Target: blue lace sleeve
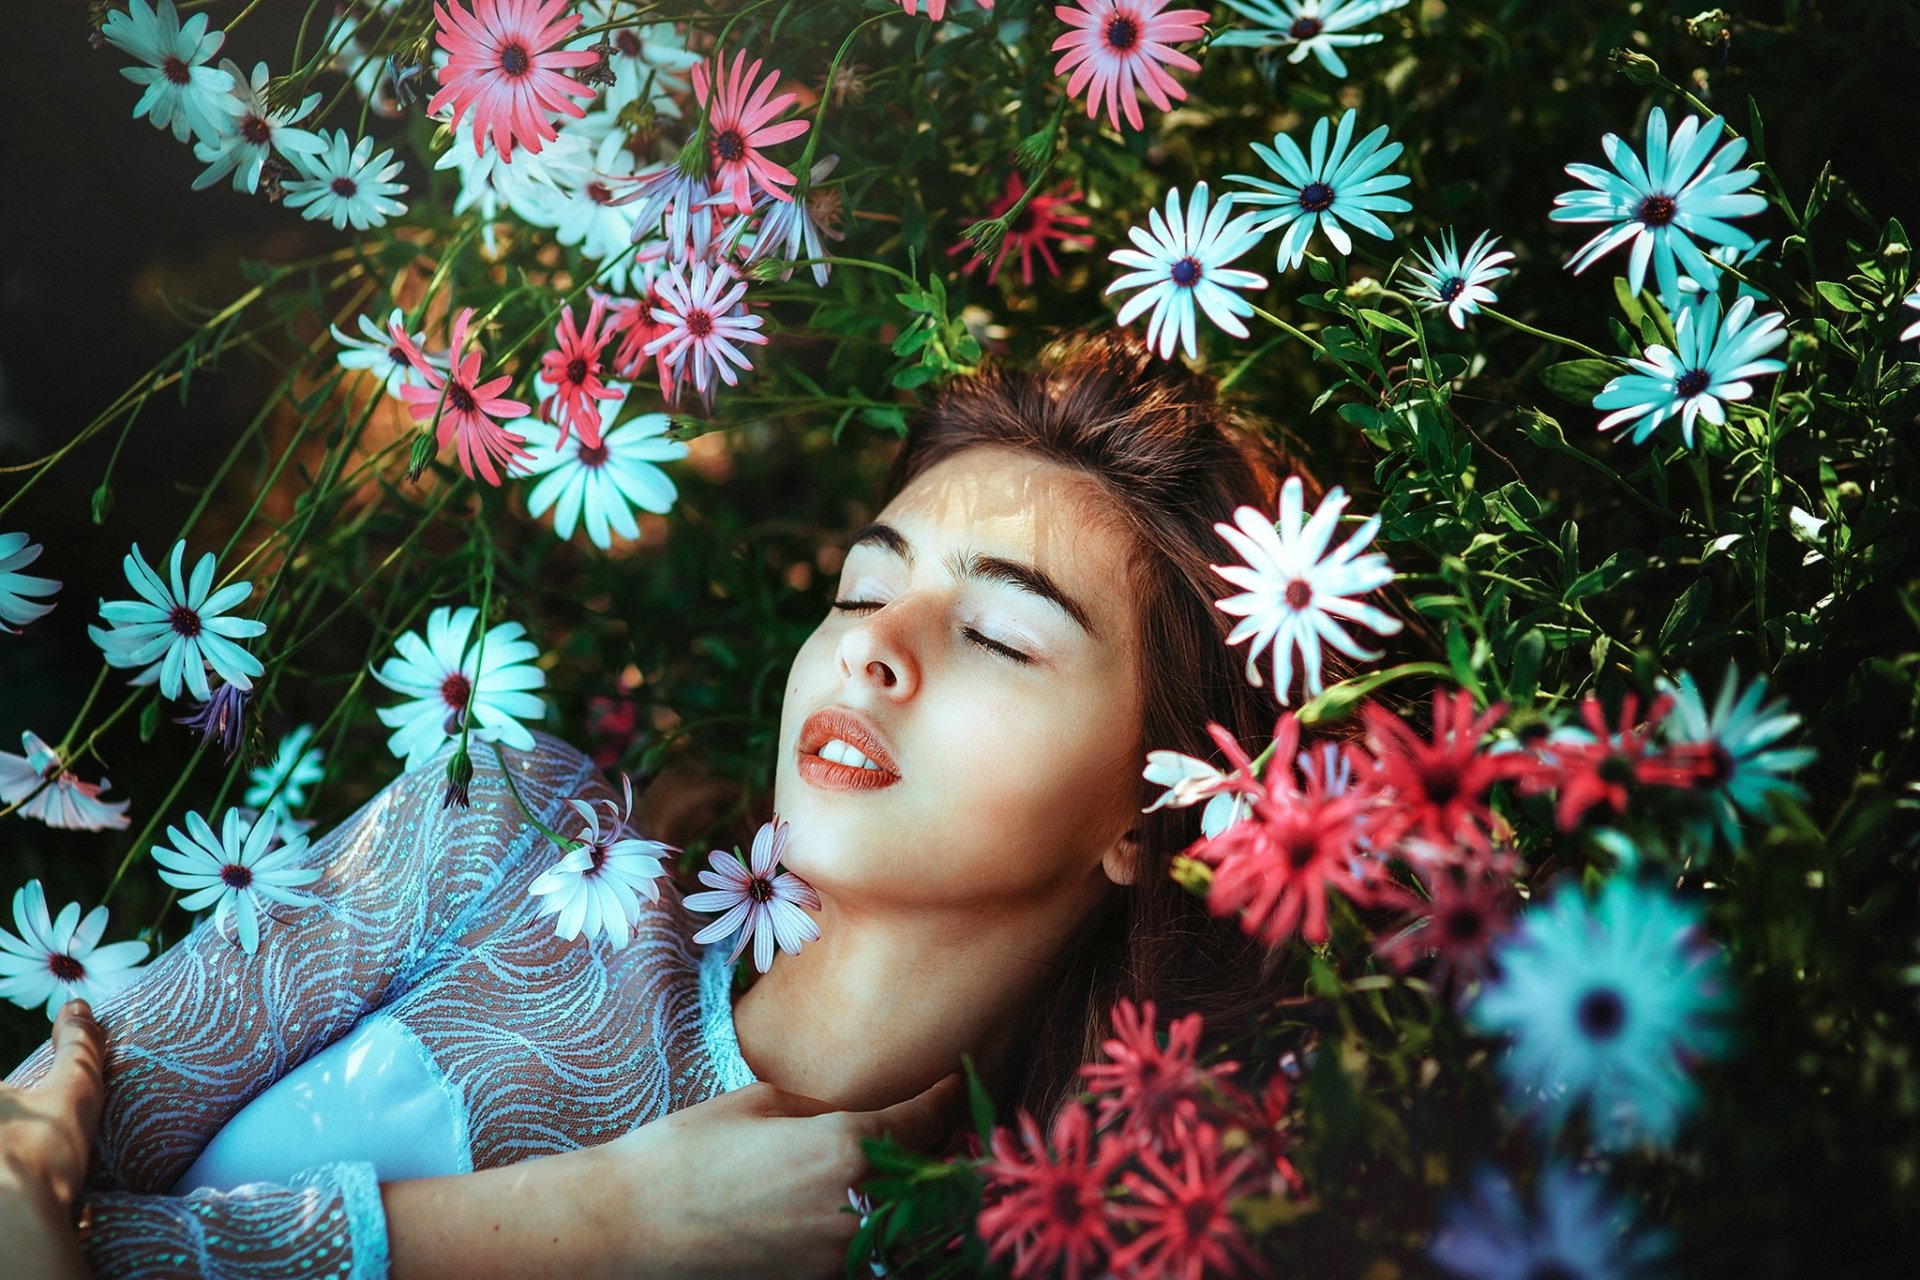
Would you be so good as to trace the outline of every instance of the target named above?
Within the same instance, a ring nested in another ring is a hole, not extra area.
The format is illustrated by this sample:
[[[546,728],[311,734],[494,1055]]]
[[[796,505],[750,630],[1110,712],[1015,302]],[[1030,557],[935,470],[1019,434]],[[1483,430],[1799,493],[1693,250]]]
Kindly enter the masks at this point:
[[[205,920],[94,1010],[109,1040],[106,1096],[81,1225],[82,1246],[96,1276],[385,1277],[386,1225],[370,1163],[321,1165],[284,1184],[261,1183],[176,1197],[165,1193],[227,1119],[280,1076],[344,1034],[365,1014],[399,995],[431,967],[442,944],[484,924],[484,907],[523,844],[544,839],[515,802],[491,746],[474,743],[470,808],[441,808],[448,745],[423,767],[400,776],[312,845],[309,855],[325,874],[310,887],[320,905],[279,911],[250,956]],[[547,735],[537,734],[534,751],[503,751],[521,797],[550,826],[593,769],[576,750]],[[30,1084],[46,1070],[51,1048],[45,1044],[15,1070],[9,1083]]]

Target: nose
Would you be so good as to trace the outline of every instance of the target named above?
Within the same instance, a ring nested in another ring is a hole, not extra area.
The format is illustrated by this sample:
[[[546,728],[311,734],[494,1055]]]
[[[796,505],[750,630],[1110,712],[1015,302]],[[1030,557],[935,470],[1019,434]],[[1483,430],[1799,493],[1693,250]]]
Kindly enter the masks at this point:
[[[851,683],[863,683],[885,698],[899,700],[911,697],[919,682],[919,665],[906,635],[910,623],[899,602],[895,601],[857,621],[842,634],[838,647],[838,661],[842,676]]]

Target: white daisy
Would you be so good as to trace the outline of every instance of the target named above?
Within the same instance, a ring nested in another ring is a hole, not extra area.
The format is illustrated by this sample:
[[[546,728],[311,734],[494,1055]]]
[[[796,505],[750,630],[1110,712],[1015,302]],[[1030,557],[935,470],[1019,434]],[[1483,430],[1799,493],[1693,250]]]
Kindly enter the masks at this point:
[[[748,286],[725,261],[712,267],[706,261],[693,261],[689,273],[682,263],[672,263],[656,282],[663,306],[651,308],[652,317],[667,328],[643,347],[644,356],[663,356],[671,381],[669,402],[676,397],[690,366],[695,389],[705,396],[716,372],[729,387],[739,384],[733,365],[751,372],[752,364],[736,343],[767,344],[770,339],[759,331],[765,319],[748,311],[744,298]]]
[[[385,225],[389,218],[405,215],[407,206],[392,197],[409,190],[405,184],[391,181],[403,166],[390,149],[374,154],[372,137],[364,137],[350,146],[346,132],[335,129],[326,140],[322,149],[310,155],[293,156],[299,176],[285,181],[285,205],[301,209],[308,220],[329,220],[336,229],[344,229],[349,223],[359,231]]]
[[[1246,796],[1219,790],[1219,785],[1233,775],[1197,758],[1169,750],[1149,751],[1147,765],[1141,775],[1146,780],[1169,789],[1141,812],[1147,814],[1163,807],[1181,808],[1207,800],[1201,816],[1202,834],[1209,839],[1218,835],[1251,813],[1251,802]]]
[[[1340,487],[1331,488],[1309,521],[1304,515],[1303,484],[1292,475],[1283,483],[1278,527],[1253,506],[1240,506],[1233,515],[1238,528],[1219,522],[1213,527],[1241,554],[1247,565],[1209,567],[1245,592],[1216,602],[1221,611],[1244,618],[1226,638],[1229,646],[1252,636],[1245,674],[1254,686],[1263,684],[1255,662],[1265,646],[1273,644],[1274,691],[1281,705],[1288,705],[1293,681],[1293,651],[1298,647],[1308,696],[1323,692],[1321,640],[1354,658],[1373,659],[1381,654],[1361,648],[1335,620],[1342,617],[1383,636],[1400,632],[1403,623],[1378,609],[1349,598],[1390,584],[1395,576],[1382,552],[1359,554],[1379,529],[1379,516],[1369,517],[1344,545],[1329,553],[1329,544],[1348,499]]]
[[[305,788],[319,782],[324,776],[321,749],[308,746],[315,732],[312,724],[301,724],[281,739],[271,765],[249,769],[249,785],[242,798],[242,804],[258,811],[276,813],[282,839],[289,839],[311,827],[313,821],[294,818],[291,811],[306,801]]]
[[[233,94],[240,108],[221,136],[195,143],[195,156],[210,166],[191,183],[194,190],[204,190],[232,172],[234,190],[245,193],[257,192],[264,163],[276,152],[297,166],[301,157],[319,152],[323,145],[321,138],[311,131],[292,127],[292,122],[309,114],[321,103],[321,93],[310,93],[297,108],[271,112],[263,98],[270,76],[265,62],[256,63],[249,83],[238,63],[225,58],[220,65],[234,80]]]
[[[647,412],[611,428],[631,389],[627,383],[608,382],[607,388],[618,393],[617,398],[594,402],[600,417],[600,443],[588,447],[576,432],[564,445],[557,444],[559,428],[534,416],[506,424],[507,429],[524,437],[532,462],[515,461],[511,474],[542,477],[527,496],[529,517],[539,519],[552,508],[556,535],[570,540],[584,513],[589,540],[604,550],[610,549],[613,533],[632,541],[641,536],[632,512],[635,506],[658,515],[668,512],[677,497],[677,486],[657,464],[687,457],[687,443],[664,439],[672,424],[668,414]],[[542,396],[552,393],[553,385],[538,377],[535,390]]]
[[[1272,147],[1251,143],[1254,153],[1283,180],[1278,183],[1250,175],[1230,174],[1227,179],[1248,184],[1255,191],[1235,194],[1242,203],[1275,209],[1257,229],[1262,233],[1285,227],[1277,252],[1277,268],[1283,270],[1299,266],[1315,228],[1322,229],[1340,254],[1352,254],[1352,242],[1344,224],[1384,240],[1392,240],[1393,232],[1375,213],[1411,210],[1410,201],[1383,193],[1410,184],[1411,177],[1381,172],[1405,149],[1401,142],[1385,143],[1389,128],[1381,124],[1355,144],[1352,140],[1358,113],[1350,107],[1340,118],[1329,149],[1329,117],[1316,121],[1307,154],[1287,134],[1275,134]]]
[[[215,929],[224,933],[228,919],[233,918],[240,948],[251,955],[258,949],[261,913],[273,918],[269,903],[298,908],[319,905],[321,900],[297,887],[320,879],[321,869],[298,865],[309,849],[306,835],[298,835],[275,848],[279,827],[275,814],[262,814],[249,823],[237,809],[227,810],[218,838],[201,814],[190,810],[185,817],[189,835],[170,825],[166,833],[173,846],[157,845],[150,851],[161,867],[159,877],[167,884],[189,892],[179,901],[183,910],[198,911],[213,905]]]
[[[156,128],[170,128],[177,140],[184,143],[195,137],[212,142],[230,131],[241,104],[233,97],[237,78],[225,70],[205,66],[224,44],[224,31],[207,32],[208,15],[200,11],[182,25],[172,0],[158,0],[155,6],[144,0],[130,0],[127,11],[111,10],[101,30],[102,37],[149,65],[120,69],[126,79],[147,87],[133,110],[134,119],[146,115]]]
[[[23,755],[0,752],[0,804],[22,806],[17,812],[57,828],[95,831],[127,828],[129,800],[103,801],[98,797],[112,784],[104,776],[97,784],[83,782],[67,770],[55,749],[30,731],[22,731]]]
[[[348,370],[367,370],[382,378],[385,393],[396,396],[401,385],[424,386],[425,381],[409,359],[404,348],[393,340],[390,330],[397,325],[404,329],[404,311],[396,307],[391,311],[386,327],[377,324],[369,315],[363,314],[356,319],[362,337],[357,337],[335,325],[330,326],[332,335],[341,345],[338,363]],[[426,335],[423,331],[409,335],[429,365],[444,371],[451,367],[447,352],[426,353]]]
[[[95,1005],[125,983],[150,950],[144,941],[127,941],[98,946],[108,919],[107,907],[96,906],[82,918],[79,903],[66,904],[56,918],[50,917],[44,890],[37,878],[17,890],[11,903],[18,936],[0,927],[0,995],[27,1009],[43,1003],[50,1022],[68,1000],[79,998]]]
[[[388,738],[389,749],[413,771],[425,763],[447,739],[460,735],[464,716],[470,711],[475,721],[470,734],[484,742],[499,742],[523,752],[534,749],[534,739],[519,719],[544,716],[544,700],[527,690],[545,687],[545,672],[535,664],[540,652],[517,622],[501,622],[485,632],[483,656],[474,634],[478,608],[439,606],[430,614],[424,639],[419,632],[406,632],[396,643],[397,656],[388,658],[373,676],[389,688],[410,696],[400,706],[376,709],[378,717],[395,732]],[[477,657],[485,662],[476,669]]]
[[[820,938],[818,924],[800,908],[819,910],[822,903],[816,891],[791,871],[773,874],[789,842],[790,826],[776,817],[756,832],[749,862],[744,866],[736,855],[715,850],[708,855],[712,869],[699,872],[699,880],[713,889],[686,896],[685,905],[696,912],[725,912],[694,935],[694,943],[711,943],[738,931],[728,962],[735,962],[750,940],[753,944],[756,970],[763,973],[771,967],[775,944],[790,954],[797,954],[805,942]]]
[[[205,552],[193,571],[190,585],[183,582],[181,570],[186,547],[184,539],[173,546],[170,565],[171,587],[143,560],[137,542],[123,561],[126,576],[142,600],[99,602],[102,618],[113,625],[109,631],[90,625],[87,632],[102,649],[109,665],[118,668],[145,668],[129,682],[137,686],[157,682],[164,697],[177,698],[183,685],[199,700],[209,699],[208,665],[226,682],[251,691],[251,677],[265,673],[263,664],[235,641],[264,634],[267,625],[263,621],[220,616],[252,594],[252,583],[240,580],[214,591],[215,555]]]
[[[386,26],[385,20],[366,24],[346,10],[336,11],[333,25],[323,40],[323,47],[331,57],[327,68],[345,77],[375,114],[388,119],[398,118],[402,111],[388,71],[388,62],[376,50]]]
[[[1626,360],[1635,372],[1614,377],[1593,400],[1594,408],[1615,410],[1597,424],[1602,432],[1630,422],[1633,442],[1643,443],[1662,422],[1677,413],[1682,415],[1681,432],[1685,443],[1691,447],[1696,416],[1720,425],[1726,421],[1724,401],[1748,399],[1754,390],[1746,378],[1785,370],[1782,360],[1758,357],[1785,342],[1784,316],[1775,312],[1753,319],[1754,298],[1740,297],[1729,307],[1722,323],[1717,296],[1708,294],[1683,304],[1675,314],[1676,351],[1658,343],[1645,349],[1646,358]]]
[[[40,603],[26,597],[53,595],[62,585],[60,581],[18,572],[38,558],[44,549],[41,544],[33,543],[26,532],[0,533],[0,630],[20,635],[18,628],[6,624],[13,623],[23,627],[48,613],[56,606],[52,603]]]
[[[498,253],[495,225],[506,209],[531,226],[548,226],[550,203],[564,181],[583,186],[590,179],[597,137],[588,121],[611,119],[593,116],[573,123],[536,154],[516,149],[511,163],[503,162],[492,147],[476,155],[472,135],[473,113],[469,112],[452,132],[448,149],[435,163],[436,170],[454,169],[462,182],[452,210],[456,216],[476,208],[486,223],[483,238],[488,254]]]
[[[1780,740],[1800,726],[1801,718],[1789,710],[1784,699],[1766,700],[1766,676],[1757,677],[1741,691],[1737,667],[1729,667],[1711,712],[1690,674],[1682,671],[1676,683],[1661,679],[1660,688],[1674,697],[1669,713],[1661,722],[1662,734],[1669,743],[1703,752],[1707,766],[1696,784],[1696,793],[1708,797],[1717,826],[1730,845],[1739,845],[1739,813],[1766,817],[1774,797],[1801,798],[1805,793],[1785,776],[1817,758],[1813,749],[1787,746]]]
[[[632,780],[624,775],[625,805],[619,809],[611,798],[602,800],[608,811],[609,829],[603,834],[595,807],[577,798],[567,801],[583,816],[588,828],[576,838],[585,842],[570,849],[555,866],[545,871],[529,885],[528,894],[543,898],[539,915],[557,914],[555,930],[558,937],[570,940],[584,933],[588,939],[602,933],[615,949],[623,948],[632,938],[632,927],[641,918],[640,899],[659,902],[657,879],[667,872],[658,854],[673,850],[661,842],[636,838],[615,838],[630,822],[633,801]]]
[[[1116,279],[1103,293],[1148,285],[1121,307],[1116,322],[1124,326],[1149,307],[1153,308],[1145,338],[1150,347],[1157,343],[1162,359],[1171,359],[1176,339],[1190,358],[1197,358],[1195,311],[1196,303],[1223,330],[1242,339],[1250,335],[1239,317],[1252,314],[1252,304],[1232,290],[1265,287],[1265,278],[1252,272],[1226,266],[1258,243],[1257,215],[1249,213],[1228,220],[1234,206],[1234,196],[1224,196],[1209,210],[1208,183],[1196,182],[1183,213],[1177,187],[1168,190],[1164,219],[1159,209],[1149,210],[1150,233],[1135,225],[1128,232],[1137,249],[1117,249],[1108,255],[1111,262],[1137,269]]]
[[[597,279],[600,285],[614,292],[627,293],[641,253],[632,249],[632,219],[625,210],[613,203],[617,194],[615,180],[635,174],[639,164],[620,132],[610,132],[601,140],[590,170],[583,172],[568,170],[559,175],[555,185],[531,195],[541,214],[538,223],[552,228],[559,243],[579,250],[583,257],[604,266]]]
[[[1499,239],[1483,231],[1463,256],[1459,251],[1451,228],[1442,235],[1441,247],[1437,248],[1431,240],[1425,240],[1426,256],[1415,254],[1415,264],[1407,270],[1420,284],[1409,293],[1429,311],[1444,307],[1454,327],[1463,329],[1466,315],[1476,313],[1480,304],[1497,302],[1497,295],[1487,286],[1511,270],[1498,264],[1514,259],[1512,252],[1491,250]]]
[[[605,39],[612,44],[608,67],[615,75],[614,83],[601,89],[601,100],[594,105],[614,116],[630,103],[646,98],[660,115],[678,118],[682,113],[676,94],[689,95],[691,81],[675,73],[692,69],[703,57],[687,50],[685,34],[671,21],[627,26],[572,39],[566,49],[591,49]],[[585,0],[578,6],[586,29],[601,27],[627,17],[621,0]]]
[[[1211,46],[1294,47],[1287,61],[1297,65],[1311,53],[1330,74],[1343,78],[1350,74],[1337,49],[1375,43],[1385,38],[1381,32],[1356,33],[1351,29],[1406,4],[1408,0],[1225,0],[1226,5],[1254,23],[1254,27],[1230,30],[1213,37]]]

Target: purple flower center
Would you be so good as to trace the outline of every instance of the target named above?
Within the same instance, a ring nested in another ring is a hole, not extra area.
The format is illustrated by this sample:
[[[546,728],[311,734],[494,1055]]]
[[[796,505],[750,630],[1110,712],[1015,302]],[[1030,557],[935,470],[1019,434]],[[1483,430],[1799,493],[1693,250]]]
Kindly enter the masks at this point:
[[[611,190],[606,184],[596,181],[590,183],[586,189],[587,194],[595,203],[604,205],[610,202],[613,194]]]
[[[178,86],[184,86],[190,83],[191,76],[189,65],[177,56],[169,55],[164,60],[161,68],[164,76],[169,83]]]
[[[582,445],[577,452],[578,459],[584,465],[590,467],[599,467],[605,464],[609,455],[608,447],[603,443],[591,446]]]
[[[740,161],[745,155],[747,150],[745,140],[736,129],[726,129],[716,134],[713,144],[715,154],[725,163],[734,163]]]
[[[1139,33],[1136,23],[1128,16],[1115,16],[1108,23],[1105,32],[1106,39],[1110,48],[1120,51],[1129,51],[1137,45]]]
[[[387,348],[387,353],[392,364],[397,367],[402,368],[410,367],[410,363],[403,348],[397,344],[390,344]]]
[[[63,954],[53,954],[48,957],[48,969],[57,980],[70,983],[82,980],[85,976],[85,967],[80,961],[69,955]]]
[[[1289,27],[1289,36],[1297,41],[1303,41],[1322,33],[1323,25],[1317,18],[1309,17],[1299,17]]]
[[[1610,1040],[1619,1034],[1624,1027],[1626,1016],[1625,1004],[1618,993],[1609,988],[1600,987],[1590,990],[1580,1000],[1576,1013],[1577,1022],[1583,1033],[1593,1040]]]
[[[238,131],[245,141],[256,146],[266,146],[271,140],[271,129],[268,121],[260,116],[249,113],[243,117]]]
[[[1670,196],[1655,194],[1644,199],[1636,215],[1639,221],[1648,226],[1655,227],[1666,225],[1672,221],[1677,211],[1674,199]]]
[[[476,408],[476,401],[471,391],[460,382],[452,382],[447,386],[446,399],[447,403],[456,413],[463,414],[472,413]]]
[[[1289,608],[1296,610],[1303,610],[1311,604],[1314,595],[1310,584],[1306,579],[1294,579],[1286,585],[1283,595],[1284,601]]]
[[[585,382],[588,375],[588,363],[586,359],[581,357],[577,357],[570,361],[565,370],[565,377],[568,382],[577,385]]]
[[[342,199],[352,199],[357,193],[357,185],[352,178],[345,176],[334,177],[330,184],[330,189],[334,195]]]
[[[221,867],[220,878],[224,884],[236,890],[249,888],[253,877],[252,872],[246,867],[238,864],[230,863]]]
[[[687,331],[696,338],[703,338],[710,335],[713,331],[713,320],[710,314],[703,310],[694,310],[687,315],[685,323]]]
[[[641,53],[642,47],[640,40],[631,28],[626,28],[616,33],[614,37],[614,44],[621,53],[628,56],[637,56]]]
[[[454,672],[445,677],[441,686],[441,695],[445,703],[452,709],[461,710],[465,708],[469,700],[472,689],[471,681],[461,672]]]
[[[525,47],[516,41],[504,46],[499,52],[500,69],[508,76],[517,78],[526,75],[531,66],[531,60]]]
[[[1685,372],[1676,382],[1676,393],[1683,398],[1691,398],[1704,392],[1710,383],[1710,375],[1706,370],[1692,369]]]
[[[765,877],[754,877],[749,882],[747,889],[748,896],[754,903],[766,903],[774,898],[774,891],[770,880]]]
[[[201,622],[196,612],[183,605],[176,605],[171,611],[169,620],[173,630],[178,634],[189,639],[199,636],[201,629]]]
[[[1298,198],[1301,207],[1310,212],[1320,212],[1329,208],[1333,202],[1335,194],[1331,186],[1323,182],[1315,181],[1303,188]]]
[[[1438,291],[1438,296],[1442,301],[1450,303],[1457,299],[1465,289],[1466,283],[1464,278],[1457,276],[1449,278],[1442,283]]]
[[[1174,264],[1171,273],[1172,280],[1181,287],[1190,288],[1197,284],[1202,274],[1202,265],[1193,257],[1186,257]]]

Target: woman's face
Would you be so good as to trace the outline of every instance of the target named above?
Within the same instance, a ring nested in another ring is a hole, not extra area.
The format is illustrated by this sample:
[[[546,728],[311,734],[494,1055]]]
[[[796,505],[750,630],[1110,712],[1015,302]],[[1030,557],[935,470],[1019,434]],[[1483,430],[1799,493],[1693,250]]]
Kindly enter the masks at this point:
[[[1098,877],[1127,878],[1124,855],[1103,856],[1136,821],[1142,753],[1134,606],[1127,580],[1128,538],[1106,518],[1108,498],[1082,473],[1011,450],[980,446],[931,466],[882,511],[846,555],[835,606],[801,648],[788,675],[782,715],[774,808],[791,827],[785,863],[845,909],[1028,906],[1098,890]],[[801,754],[833,726],[802,735],[817,713],[838,711],[863,721],[894,770],[852,770]]]

